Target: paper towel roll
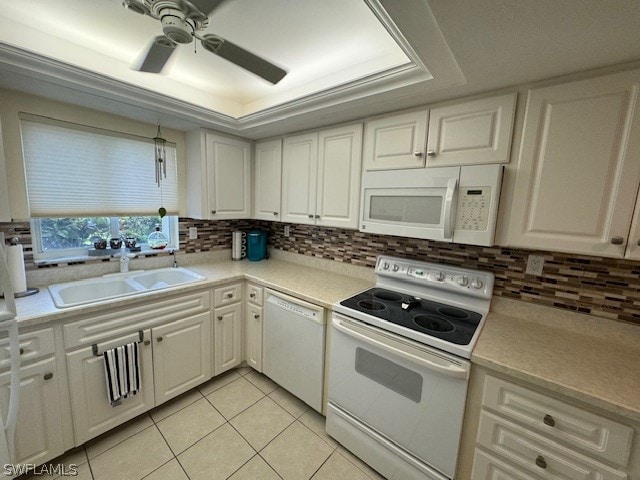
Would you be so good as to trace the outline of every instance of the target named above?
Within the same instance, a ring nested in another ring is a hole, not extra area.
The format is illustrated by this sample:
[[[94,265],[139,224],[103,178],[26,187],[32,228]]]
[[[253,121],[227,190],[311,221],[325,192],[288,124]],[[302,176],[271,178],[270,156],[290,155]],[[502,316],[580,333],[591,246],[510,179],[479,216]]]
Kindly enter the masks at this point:
[[[19,244],[17,245],[11,245],[7,247],[7,262],[10,278],[14,293],[19,293],[27,290],[23,251],[23,246]]]

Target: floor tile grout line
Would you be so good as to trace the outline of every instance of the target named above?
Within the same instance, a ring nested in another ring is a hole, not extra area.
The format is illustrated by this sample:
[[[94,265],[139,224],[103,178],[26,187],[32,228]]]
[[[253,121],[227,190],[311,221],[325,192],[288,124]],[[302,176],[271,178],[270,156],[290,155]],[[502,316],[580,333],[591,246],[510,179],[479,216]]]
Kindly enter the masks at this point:
[[[284,480],[282,476],[277,471],[260,453],[262,450],[257,453],[257,454],[265,463],[279,478]]]
[[[173,456],[173,458],[171,458],[176,460],[188,479],[190,479],[189,475],[188,474],[182,465],[178,458],[178,455],[176,455],[171,447],[168,442],[166,438],[159,427],[158,427],[156,422],[151,418],[159,432]],[[170,459],[169,461],[162,465],[165,465],[171,461]],[[199,442],[197,441],[196,441],[192,446]]]
[[[352,461],[346,456],[341,452],[340,453],[339,448],[336,448],[335,452],[337,453],[363,473],[370,479],[373,480],[373,477],[366,471],[354,462]],[[342,448],[346,450],[352,455],[357,457],[357,456],[349,451],[341,444],[338,445],[342,447]],[[374,470],[377,474],[384,478],[384,477]],[[373,470],[372,467],[367,467],[370,468]]]
[[[148,412],[146,412],[124,423],[136,420],[145,415],[149,416],[152,422],[152,424],[126,437],[120,441],[113,445],[96,455],[92,458],[89,458],[88,451],[87,454],[88,462],[92,462],[90,461],[100,456],[116,447],[127,440],[140,433],[156,425],[151,418]],[[111,431],[106,431],[105,433],[111,433]],[[85,448],[87,444],[85,441]],[[99,437],[94,437],[97,438]]]
[[[314,472],[310,475],[309,480],[311,480],[326,463],[331,457],[335,452],[335,450],[331,452],[331,453],[322,463]]]
[[[166,402],[155,407],[149,412],[148,412],[153,422],[157,424],[157,423],[162,421],[187,408],[203,398],[205,396],[199,391],[197,387],[192,388],[194,389],[189,390],[183,394],[173,398]],[[197,391],[201,396],[201,398],[198,398],[189,404],[184,406],[172,413],[156,421],[151,414],[154,410],[167,405],[171,402],[178,399],[183,395],[187,393],[192,392],[193,390]]]

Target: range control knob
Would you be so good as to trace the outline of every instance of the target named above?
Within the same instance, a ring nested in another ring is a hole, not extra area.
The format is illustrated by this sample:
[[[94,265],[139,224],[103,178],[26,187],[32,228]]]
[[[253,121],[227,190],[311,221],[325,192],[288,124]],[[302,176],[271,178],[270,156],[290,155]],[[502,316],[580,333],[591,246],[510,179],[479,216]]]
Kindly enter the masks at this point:
[[[394,264],[393,267],[393,271],[396,272],[399,270],[399,266],[396,264]]]
[[[444,274],[440,271],[433,271],[435,272],[430,272],[427,276],[428,280],[435,281],[439,281],[437,282],[443,281],[444,277]]]
[[[464,286],[463,287],[468,285],[468,278],[464,275],[461,276],[457,278],[457,282],[460,286]]]
[[[480,289],[483,287],[483,283],[480,279],[476,278],[472,280],[470,286],[475,289]]]
[[[382,267],[383,267],[384,270],[388,270],[389,268],[389,264],[388,262],[384,262]]]

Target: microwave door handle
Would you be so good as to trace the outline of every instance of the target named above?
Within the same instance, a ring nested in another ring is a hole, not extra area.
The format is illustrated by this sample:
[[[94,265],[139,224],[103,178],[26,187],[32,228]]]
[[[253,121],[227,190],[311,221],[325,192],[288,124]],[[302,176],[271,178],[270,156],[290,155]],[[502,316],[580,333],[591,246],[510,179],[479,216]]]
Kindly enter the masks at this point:
[[[334,327],[347,335],[358,339],[363,342],[367,343],[406,360],[410,362],[451,377],[466,379],[468,378],[468,371],[453,364],[447,366],[441,365],[423,358],[417,356],[399,349],[389,344],[370,337],[354,330],[338,319],[334,318],[332,322]]]
[[[444,238],[451,239],[453,235],[452,223],[453,219],[453,214],[454,196],[457,185],[457,178],[449,178],[445,195],[444,209],[444,213],[443,230]]]

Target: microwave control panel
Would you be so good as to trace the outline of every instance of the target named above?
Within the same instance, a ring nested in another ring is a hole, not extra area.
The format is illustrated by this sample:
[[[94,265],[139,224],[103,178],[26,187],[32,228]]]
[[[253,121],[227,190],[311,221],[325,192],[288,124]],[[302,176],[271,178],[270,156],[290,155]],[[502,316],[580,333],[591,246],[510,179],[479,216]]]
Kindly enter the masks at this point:
[[[489,223],[489,216],[491,204],[491,187],[486,186],[484,187],[460,187],[458,193],[458,200],[456,216],[455,230],[478,231],[487,231]]]

